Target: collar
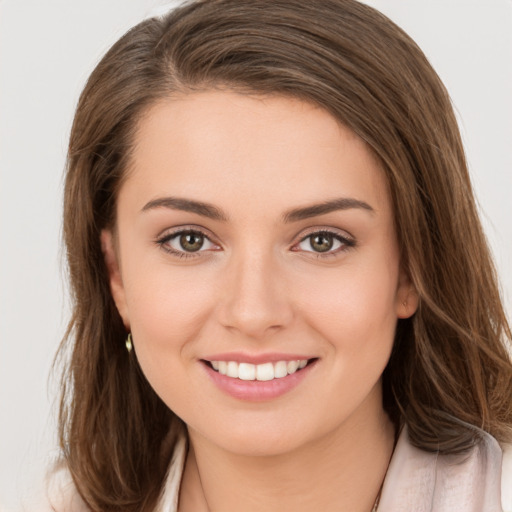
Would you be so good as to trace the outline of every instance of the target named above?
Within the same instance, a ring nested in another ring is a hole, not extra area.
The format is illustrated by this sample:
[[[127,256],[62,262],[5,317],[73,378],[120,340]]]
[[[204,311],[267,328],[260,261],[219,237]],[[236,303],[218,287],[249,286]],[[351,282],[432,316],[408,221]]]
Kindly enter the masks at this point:
[[[463,512],[502,512],[500,495],[502,452],[496,440],[488,434],[482,431],[480,440],[470,451],[460,455],[443,455],[436,452],[426,452],[411,445],[406,426],[401,432],[386,475],[378,508],[378,512],[451,512],[455,510]],[[183,430],[178,433],[163,491],[155,512],[178,512],[178,504],[180,485],[186,459],[188,443],[186,432]]]
[[[496,440],[481,430],[481,439],[467,453],[455,455],[443,455],[438,452],[427,452],[414,447],[411,443],[405,426],[397,443],[384,483],[378,512],[451,512],[455,510],[463,512],[502,512],[500,495],[502,452]]]

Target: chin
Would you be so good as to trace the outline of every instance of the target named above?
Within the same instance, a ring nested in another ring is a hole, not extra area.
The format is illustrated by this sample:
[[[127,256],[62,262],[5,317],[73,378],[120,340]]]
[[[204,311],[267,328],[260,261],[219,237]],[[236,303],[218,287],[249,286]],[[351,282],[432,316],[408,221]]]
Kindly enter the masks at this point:
[[[329,434],[329,432],[335,430],[337,426],[325,422],[321,424],[315,424],[312,417],[303,414],[298,415],[291,415],[283,421],[283,411],[265,415],[259,414],[251,415],[245,410],[244,418],[235,418],[228,424],[224,421],[213,421],[197,429],[189,427],[192,437],[195,433],[221,449],[241,456],[258,457],[267,457],[281,455],[299,450],[309,444],[313,444]]]
[[[307,441],[304,439],[298,439],[294,436],[277,434],[270,432],[264,432],[260,431],[259,433],[253,433],[241,432],[215,439],[210,438],[210,440],[225,450],[237,455],[247,457],[269,457],[282,455],[293,452],[301,448]]]

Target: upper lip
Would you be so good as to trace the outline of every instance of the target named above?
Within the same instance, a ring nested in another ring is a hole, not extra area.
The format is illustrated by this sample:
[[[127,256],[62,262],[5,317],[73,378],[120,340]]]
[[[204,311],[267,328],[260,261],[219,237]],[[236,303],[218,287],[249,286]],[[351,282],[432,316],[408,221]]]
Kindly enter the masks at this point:
[[[239,352],[228,352],[210,355],[200,358],[206,361],[232,361],[240,363],[261,364],[269,362],[300,360],[308,360],[314,357],[302,354],[278,353],[269,353],[251,354]]]

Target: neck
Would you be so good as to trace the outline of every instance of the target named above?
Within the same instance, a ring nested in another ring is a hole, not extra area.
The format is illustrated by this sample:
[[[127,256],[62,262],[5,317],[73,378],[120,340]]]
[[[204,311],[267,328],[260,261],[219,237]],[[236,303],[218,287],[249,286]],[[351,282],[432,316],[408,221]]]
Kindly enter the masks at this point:
[[[216,445],[198,433],[189,429],[190,448],[183,476],[179,512],[218,512],[228,510],[240,510],[244,512],[293,510],[297,512],[316,510],[331,510],[357,512],[370,512],[382,485],[393,449],[395,436],[394,427],[381,407],[372,417],[362,421],[348,421],[333,432],[291,452],[272,456],[246,456],[230,452]]]

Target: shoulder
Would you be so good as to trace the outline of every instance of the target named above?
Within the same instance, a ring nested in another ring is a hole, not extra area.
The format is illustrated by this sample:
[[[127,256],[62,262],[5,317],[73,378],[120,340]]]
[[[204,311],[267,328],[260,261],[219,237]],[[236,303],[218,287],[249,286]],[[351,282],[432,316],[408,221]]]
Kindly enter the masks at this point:
[[[44,491],[32,499],[30,510],[36,510],[40,512],[92,512],[82,499],[76,488],[67,465],[63,459],[58,459],[49,469],[45,478]],[[173,512],[177,511],[180,486],[188,448],[188,440],[185,429],[181,427],[170,432],[167,440],[172,448],[172,455],[159,501],[154,512]]]
[[[411,444],[406,427],[402,432],[390,464],[383,488],[380,510],[398,512],[414,510],[420,512],[434,509],[438,512],[447,512],[455,510],[463,510],[467,512],[509,512],[505,490],[510,486],[511,473],[502,468],[503,453],[497,441],[487,433],[481,431],[479,437],[472,449],[462,454],[454,455],[444,455],[438,452],[427,452],[417,448]]]
[[[502,492],[502,500],[503,512],[512,512],[512,443],[507,445],[503,445],[502,476],[501,482]]]
[[[82,499],[77,491],[68,468],[62,459],[52,465],[47,474],[44,493],[38,500],[38,511],[45,512],[91,512]]]
[[[176,512],[178,509],[178,501],[182,478],[188,450],[188,439],[185,430],[183,429],[178,431],[173,440],[174,447],[173,452],[160,498],[154,512]]]

